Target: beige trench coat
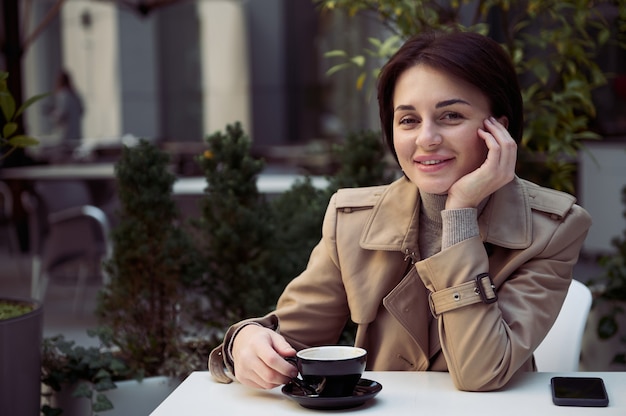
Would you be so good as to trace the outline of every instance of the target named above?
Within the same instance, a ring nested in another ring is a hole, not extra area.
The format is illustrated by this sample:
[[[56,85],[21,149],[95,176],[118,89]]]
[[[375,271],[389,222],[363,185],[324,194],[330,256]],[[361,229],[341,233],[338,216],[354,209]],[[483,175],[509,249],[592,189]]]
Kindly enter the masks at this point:
[[[532,354],[555,321],[568,289],[578,255],[591,223],[589,214],[575,203],[575,197],[516,178],[491,196],[479,218],[480,236],[460,242],[424,260],[419,260],[418,240],[419,196],[417,188],[404,177],[387,186],[339,190],[332,198],[324,220],[322,238],[312,253],[306,270],[287,286],[274,312],[263,318],[244,321],[230,328],[223,344],[210,353],[209,366],[214,379],[230,383],[233,367],[224,350],[236,329],[244,323],[254,321],[278,331],[297,349],[309,346],[337,343],[346,322],[350,319],[357,324],[356,345],[368,349],[368,370],[448,371],[459,390],[486,391],[503,387],[517,371],[536,371]],[[498,296],[494,303],[484,303],[475,292],[475,277],[488,271]]]

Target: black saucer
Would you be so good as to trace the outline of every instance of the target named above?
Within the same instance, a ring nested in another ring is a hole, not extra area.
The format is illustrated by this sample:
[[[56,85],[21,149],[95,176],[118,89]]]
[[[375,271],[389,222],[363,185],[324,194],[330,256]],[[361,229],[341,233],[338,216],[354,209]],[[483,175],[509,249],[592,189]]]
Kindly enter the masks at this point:
[[[361,378],[357,384],[352,395],[343,397],[314,397],[310,396],[294,383],[289,383],[282,387],[282,393],[299,403],[302,407],[313,409],[345,409],[359,406],[376,396],[382,389],[382,385],[375,381]]]

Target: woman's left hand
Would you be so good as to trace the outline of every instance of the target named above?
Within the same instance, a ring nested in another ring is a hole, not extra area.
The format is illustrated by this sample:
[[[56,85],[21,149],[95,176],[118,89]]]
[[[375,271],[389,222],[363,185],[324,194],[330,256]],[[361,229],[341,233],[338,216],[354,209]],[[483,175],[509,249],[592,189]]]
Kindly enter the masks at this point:
[[[484,121],[485,129],[478,129],[478,136],[484,140],[488,150],[485,162],[477,169],[462,177],[449,188],[446,209],[455,209],[477,207],[479,203],[494,192],[514,179],[517,156],[517,144],[505,127],[492,116]]]

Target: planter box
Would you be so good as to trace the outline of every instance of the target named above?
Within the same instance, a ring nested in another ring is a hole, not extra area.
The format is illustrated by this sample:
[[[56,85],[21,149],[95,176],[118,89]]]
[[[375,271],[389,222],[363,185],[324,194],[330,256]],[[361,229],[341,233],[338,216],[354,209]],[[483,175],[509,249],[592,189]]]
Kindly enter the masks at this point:
[[[583,251],[587,253],[610,253],[614,250],[611,244],[611,239],[621,236],[621,230],[626,229],[626,219],[622,215],[621,190],[626,184],[626,141],[606,142],[605,140],[585,142],[586,151],[579,152],[580,161],[579,166],[580,188],[578,192],[579,203],[588,211],[594,220],[583,246]]]
[[[144,378],[141,382],[134,380],[116,382],[117,388],[103,392],[112,403],[114,408],[101,414],[105,416],[149,415],[181,382],[164,376]],[[64,388],[61,392],[55,393],[53,400],[53,407],[63,408],[63,416],[87,416],[92,415],[91,404],[87,399],[71,397],[74,387]]]
[[[580,371],[626,371],[626,365],[612,363],[613,359],[616,354],[626,352],[626,343],[621,339],[626,339],[626,301],[617,301],[613,300],[597,299],[594,303],[589,315],[586,328],[583,337],[581,349],[581,358]],[[597,331],[598,323],[601,317],[608,314],[615,307],[621,308],[624,312],[616,316],[619,328],[618,332],[612,337],[606,340],[598,338]]]
[[[0,321],[0,411],[1,415],[22,416],[38,416],[40,412],[41,382],[41,347],[43,332],[43,309],[41,303],[34,300],[0,298],[0,301],[6,300],[34,305],[32,311],[20,316]]]
[[[174,380],[164,376],[147,378],[140,382],[133,380],[125,381],[116,383],[118,388],[107,393],[107,396],[112,402],[115,408],[105,413],[108,416],[148,415],[181,383],[177,380]]]

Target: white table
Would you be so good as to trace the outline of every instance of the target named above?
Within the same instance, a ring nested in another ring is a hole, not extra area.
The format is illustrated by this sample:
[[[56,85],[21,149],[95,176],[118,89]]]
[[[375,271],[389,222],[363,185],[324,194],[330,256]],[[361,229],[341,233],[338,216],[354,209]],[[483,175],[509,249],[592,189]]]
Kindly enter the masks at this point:
[[[322,413],[348,413],[374,415],[409,415],[440,416],[453,415],[502,416],[601,415],[626,415],[626,372],[544,373],[525,373],[516,378],[502,391],[480,393],[459,391],[455,389],[449,374],[432,372],[365,372],[364,377],[382,383],[383,390],[373,399],[359,407],[343,410],[313,410],[304,408],[281,393],[280,387],[267,391],[251,389],[237,383],[225,385],[214,382],[208,372],[194,372],[160,405],[149,416],[177,416],[236,415],[273,416]],[[550,378],[557,375],[578,376],[595,376],[604,378],[610,401],[608,408],[580,408],[555,406],[552,402],[550,390]]]
[[[115,179],[114,169],[115,165],[111,163],[86,163],[84,164],[66,164],[44,165],[36,165],[19,167],[5,168],[0,169],[0,179],[40,180],[69,180],[73,179],[84,180]]]
[[[265,194],[278,194],[288,190],[298,181],[304,181],[305,177],[301,175],[291,174],[278,174],[262,173],[258,175],[257,183],[257,187],[260,193]],[[173,191],[174,195],[202,195],[207,187],[207,180],[203,177],[182,177],[177,179],[173,186]],[[327,179],[317,176],[311,178],[312,185],[318,189],[325,189],[328,185]]]
[[[0,179],[43,180],[115,180],[115,165],[111,163],[103,163],[101,164],[75,164],[53,165],[39,165],[0,169]],[[277,194],[289,190],[297,180],[303,181],[306,176],[295,174],[262,173],[258,175],[257,186],[260,193],[267,194]],[[177,196],[195,196],[202,195],[207,185],[206,179],[202,177],[179,177],[173,185],[173,194]],[[319,176],[311,177],[312,185],[319,189],[325,189],[328,185],[327,179]]]

